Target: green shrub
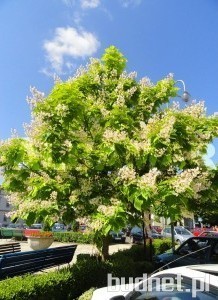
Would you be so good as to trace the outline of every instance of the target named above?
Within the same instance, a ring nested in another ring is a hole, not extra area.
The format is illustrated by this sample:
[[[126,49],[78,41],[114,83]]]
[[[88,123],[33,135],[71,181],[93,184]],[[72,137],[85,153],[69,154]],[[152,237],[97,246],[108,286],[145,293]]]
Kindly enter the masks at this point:
[[[161,254],[172,248],[172,243],[171,239],[157,239],[153,240],[153,253],[154,255]]]
[[[145,254],[143,245],[133,245],[130,249],[120,250],[111,255],[111,259],[116,259],[120,257],[121,256],[125,255],[125,256],[130,258],[134,261],[144,261],[146,258],[146,254]]]
[[[72,275],[66,268],[56,272],[50,272],[45,274],[20,276],[9,279],[4,280],[0,282],[0,300],[10,300],[14,299],[19,300],[41,300],[48,299],[46,300],[63,299],[68,299],[68,290],[70,279]]]
[[[92,287],[101,287],[107,285],[107,274],[112,272],[111,265],[107,262],[98,262],[91,260],[80,261],[68,268],[64,268],[58,271],[50,272],[42,274],[20,276],[4,280],[0,282],[0,300],[63,300],[71,300],[76,299],[83,293]]]
[[[93,287],[102,287],[107,285],[107,275],[108,273],[112,273],[112,267],[110,263],[108,262],[97,262],[92,259],[89,260],[79,261],[71,267],[71,270],[73,278],[72,287],[69,294],[70,298],[68,299],[72,299],[76,298],[86,291]]]
[[[90,289],[81,295],[78,299],[79,300],[91,300],[93,293],[95,289],[96,288],[92,288]]]
[[[92,260],[97,261],[101,261],[102,259],[100,255],[96,255],[84,254],[78,254],[77,257],[77,261],[84,261],[92,259]]]
[[[93,242],[93,236],[95,236],[91,233],[74,232],[68,231],[70,232],[54,232],[54,240],[60,242],[72,242],[86,244],[92,244]]]

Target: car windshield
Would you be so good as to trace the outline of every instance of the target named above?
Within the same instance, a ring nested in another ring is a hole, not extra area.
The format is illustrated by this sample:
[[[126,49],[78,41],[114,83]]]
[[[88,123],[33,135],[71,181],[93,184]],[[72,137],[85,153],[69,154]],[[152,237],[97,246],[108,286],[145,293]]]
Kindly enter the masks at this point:
[[[190,235],[190,233],[187,229],[183,228],[175,228],[176,233],[182,235]]]

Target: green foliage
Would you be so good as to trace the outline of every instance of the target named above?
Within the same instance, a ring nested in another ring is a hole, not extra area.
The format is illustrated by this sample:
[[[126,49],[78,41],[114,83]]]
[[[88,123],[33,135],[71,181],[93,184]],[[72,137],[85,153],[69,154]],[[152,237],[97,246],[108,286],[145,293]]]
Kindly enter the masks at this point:
[[[91,244],[93,243],[94,235],[93,233],[88,233],[76,232],[72,232],[68,231],[70,232],[55,232],[53,233],[54,239],[55,241],[62,242],[72,242],[84,244]]]
[[[155,239],[152,244],[153,246],[153,254],[156,255],[161,254],[172,248],[172,243],[171,239],[162,239],[164,240],[159,239]]]
[[[93,293],[95,289],[96,288],[92,288],[90,289],[81,295],[78,299],[79,300],[91,300]]]
[[[112,46],[105,50],[105,52],[102,58],[103,63],[104,63],[106,68],[110,71],[114,72],[116,70],[117,76],[121,75],[121,74],[124,70],[125,69],[127,60],[126,59],[118,50],[116,47]]]

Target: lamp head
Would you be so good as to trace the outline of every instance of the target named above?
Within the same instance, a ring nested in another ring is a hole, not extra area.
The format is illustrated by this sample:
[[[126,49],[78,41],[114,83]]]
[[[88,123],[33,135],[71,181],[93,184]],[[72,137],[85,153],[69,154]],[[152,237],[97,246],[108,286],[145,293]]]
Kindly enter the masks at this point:
[[[184,91],[181,97],[183,100],[183,101],[187,102],[191,99],[191,95],[186,91]]]

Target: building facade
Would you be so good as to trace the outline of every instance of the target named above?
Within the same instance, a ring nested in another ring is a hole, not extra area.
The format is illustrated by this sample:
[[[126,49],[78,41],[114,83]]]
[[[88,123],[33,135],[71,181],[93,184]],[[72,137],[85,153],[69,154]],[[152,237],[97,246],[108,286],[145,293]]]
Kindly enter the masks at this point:
[[[7,198],[5,194],[1,188],[0,190],[0,227],[2,227],[3,225],[3,227],[7,226],[10,222],[10,218],[8,218],[6,214],[9,212],[10,212],[11,208],[10,203],[9,203]]]

